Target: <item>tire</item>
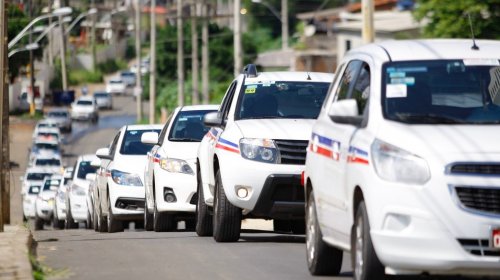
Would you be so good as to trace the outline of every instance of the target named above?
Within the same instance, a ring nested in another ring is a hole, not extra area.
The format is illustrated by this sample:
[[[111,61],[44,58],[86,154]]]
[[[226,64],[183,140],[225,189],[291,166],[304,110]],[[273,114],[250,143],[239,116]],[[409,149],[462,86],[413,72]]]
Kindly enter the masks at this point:
[[[291,221],[289,220],[277,219],[273,219],[273,230],[277,232],[288,233],[292,231]]]
[[[240,236],[242,215],[241,209],[231,204],[228,200],[225,194],[221,179],[220,169],[217,173],[215,187],[214,213],[213,218],[213,236],[216,242],[237,242]]]
[[[94,207],[93,215],[92,224],[93,222],[93,227],[94,231],[98,232],[98,217],[96,209],[96,207]]]
[[[323,241],[323,237],[319,226],[313,192],[311,192],[306,205],[306,256],[308,268],[312,275],[337,275],[340,273],[343,259],[343,251],[339,249],[330,246]]]
[[[213,220],[209,212],[209,209],[205,202],[202,185],[201,181],[200,170],[198,170],[197,181],[197,191],[198,195],[196,207],[196,223],[195,228],[198,236],[212,236],[213,232]]]
[[[159,212],[157,209],[156,204],[155,204],[153,216],[153,228],[155,232],[163,232],[172,231],[176,229],[176,224],[173,215],[163,212]]]
[[[35,216],[35,220],[34,222],[35,226],[35,230],[43,230],[44,228],[44,220],[40,218],[37,216]]]
[[[196,225],[196,221],[193,219],[187,219],[189,220],[185,220],[185,230],[188,231],[195,231]]]
[[[55,208],[54,211],[52,223],[53,229],[64,229],[65,227],[65,220],[59,220],[59,219],[57,215],[57,208]]]
[[[65,224],[65,228],[68,229],[77,229],[78,227],[78,223],[75,222],[72,216],[71,212],[71,208],[69,207],[68,206],[67,212]]]
[[[147,231],[151,231],[154,229],[153,218],[154,215],[148,211],[148,205],[146,197],[145,196],[145,201],[144,218],[144,229]]]
[[[292,220],[291,223],[291,232],[294,234],[305,234],[305,229],[306,231],[305,224],[305,220],[299,219],[301,220]]]
[[[86,229],[93,229],[93,225],[91,215],[88,209],[87,211],[86,227]]]
[[[357,209],[355,220],[351,234],[351,249],[353,272],[353,279],[357,280],[380,279],[384,279],[384,267],[378,258],[374,249],[370,234],[370,227],[365,202],[361,201]]]
[[[106,217],[102,214],[102,209],[99,201],[99,209],[100,211],[98,213],[98,232],[102,233],[106,233],[108,230],[107,221]]]
[[[115,216],[113,215],[112,210],[111,202],[109,201],[108,200],[108,205],[109,209],[108,210],[107,223],[107,227],[108,233],[111,233],[120,232],[124,231],[123,222],[124,221],[117,220]]]

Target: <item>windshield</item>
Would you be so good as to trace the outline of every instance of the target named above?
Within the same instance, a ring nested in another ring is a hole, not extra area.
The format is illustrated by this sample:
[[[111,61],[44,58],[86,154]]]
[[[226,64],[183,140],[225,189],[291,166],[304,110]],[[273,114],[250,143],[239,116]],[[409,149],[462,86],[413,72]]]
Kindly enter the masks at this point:
[[[105,98],[109,97],[109,94],[107,93],[94,93],[94,97],[99,98]]]
[[[77,105],[90,106],[92,105],[92,101],[88,100],[79,100],[78,102],[77,100]]]
[[[28,191],[28,194],[38,194],[40,191],[40,186],[31,186]]]
[[[168,139],[170,141],[198,142],[200,142],[209,129],[203,123],[203,116],[210,112],[215,112],[215,110],[204,110],[202,111],[183,111],[179,112],[172,126]]]
[[[85,179],[86,175],[90,173],[96,173],[97,167],[94,167],[90,165],[90,161],[81,161],[79,167],[77,174],[77,178],[84,179]]]
[[[243,94],[240,95],[239,106],[236,111],[236,119],[242,119],[284,118],[291,119],[316,119],[319,114],[322,105],[330,84],[325,82],[292,82],[268,81],[267,82],[247,83],[243,86]]]
[[[43,188],[44,191],[49,190],[50,190],[51,185],[52,186],[57,188],[59,186],[60,182],[60,180],[58,179],[48,179],[50,180],[46,180],[44,185]]]
[[[35,146],[35,150],[47,150],[58,151],[59,148],[57,144],[43,143],[36,143]]]
[[[68,112],[60,111],[55,111],[53,112],[49,112],[48,115],[50,117],[57,117],[55,118],[60,117],[58,118],[62,117],[66,117],[68,116]]]
[[[61,164],[60,160],[58,159],[36,159],[35,165],[38,166],[60,166]]]
[[[59,135],[58,133],[52,132],[38,132],[38,136],[40,137],[49,138],[49,139],[53,137],[53,138],[58,139]]]
[[[496,124],[500,123],[500,62],[496,60],[483,60],[444,60],[401,62],[386,63],[383,68],[383,105],[384,118],[400,122],[416,124]]]
[[[27,180],[42,180],[46,177],[50,176],[52,174],[48,173],[28,173],[27,176]]]
[[[148,145],[141,142],[141,137],[143,133],[150,132],[155,132],[159,134],[160,130],[158,129],[151,129],[147,130],[127,130],[125,133],[120,150],[120,153],[124,155],[146,155],[151,149],[151,145]]]
[[[120,84],[123,82],[120,80],[112,80],[111,79],[110,84]]]
[[[135,74],[131,72],[122,72],[121,75],[123,77],[135,77]]]

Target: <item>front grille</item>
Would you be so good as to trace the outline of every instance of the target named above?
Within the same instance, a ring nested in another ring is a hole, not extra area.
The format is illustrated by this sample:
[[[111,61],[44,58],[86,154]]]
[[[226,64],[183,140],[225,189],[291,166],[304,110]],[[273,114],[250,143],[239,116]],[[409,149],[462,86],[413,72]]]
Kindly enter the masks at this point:
[[[500,255],[500,249],[496,249],[489,246],[489,241],[486,239],[458,239],[458,242],[462,245],[463,249],[470,253],[471,254],[478,256],[484,256],[499,257]]]
[[[132,198],[118,198],[115,204],[115,207],[120,209],[131,210],[143,210],[145,204],[144,199]]]
[[[500,163],[458,163],[451,165],[450,170],[450,174],[465,175],[500,175]]]
[[[306,140],[274,140],[280,153],[281,160],[280,163],[283,164],[292,164],[303,165],[305,164],[307,147],[309,142]]]
[[[465,208],[486,213],[500,215],[500,189],[494,188],[467,187],[467,186],[457,186],[455,188],[456,194],[460,202]]]
[[[193,205],[196,205],[197,203],[198,198],[198,194],[196,191],[196,194],[195,192],[191,198],[189,203]]]

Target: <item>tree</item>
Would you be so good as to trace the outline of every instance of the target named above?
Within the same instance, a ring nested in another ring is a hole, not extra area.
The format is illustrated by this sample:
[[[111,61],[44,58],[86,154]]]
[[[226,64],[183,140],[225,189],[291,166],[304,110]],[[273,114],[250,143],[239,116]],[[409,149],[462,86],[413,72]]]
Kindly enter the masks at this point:
[[[417,20],[428,20],[427,24],[424,28],[424,36],[429,37],[452,38],[471,38],[471,33],[467,15],[470,14],[474,33],[477,38],[486,39],[500,39],[500,25],[498,24],[500,20],[500,0],[483,0],[479,1],[475,0],[419,0],[417,7],[414,12],[414,15]]]

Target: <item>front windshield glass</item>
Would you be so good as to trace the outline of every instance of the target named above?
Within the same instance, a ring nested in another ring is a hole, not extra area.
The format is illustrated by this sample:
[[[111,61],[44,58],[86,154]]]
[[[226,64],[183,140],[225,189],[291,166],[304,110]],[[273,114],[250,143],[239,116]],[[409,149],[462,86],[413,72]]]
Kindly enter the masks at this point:
[[[35,149],[40,150],[47,150],[58,151],[59,149],[58,145],[57,144],[45,143],[36,143],[35,145]]]
[[[150,151],[152,146],[141,142],[141,137],[143,133],[150,132],[155,132],[159,134],[160,130],[158,129],[150,129],[148,130],[127,130],[125,133],[120,150],[120,153],[124,155],[146,155]]]
[[[35,165],[38,166],[60,166],[61,164],[60,160],[58,159],[37,159]]]
[[[92,101],[86,100],[79,100],[78,102],[77,100],[77,105],[87,106],[91,106],[92,105]]]
[[[181,111],[177,116],[172,125],[168,139],[169,141],[200,142],[209,129],[203,123],[203,118],[207,113],[216,111],[204,110],[202,111]]]
[[[68,116],[68,112],[60,111],[52,111],[54,112],[49,112],[48,115],[49,117],[53,117],[57,118],[66,117]]]
[[[90,173],[96,173],[97,167],[94,167],[90,165],[90,161],[81,161],[79,167],[77,174],[77,178],[84,179],[85,179],[86,175]]]
[[[500,60],[477,59],[475,60],[440,60],[426,61],[394,62],[385,64],[383,68],[383,95],[382,102],[384,117],[393,121],[415,124],[496,124],[500,123]]]
[[[57,189],[58,185],[59,187],[60,181],[59,179],[48,179],[50,180],[46,180],[44,185],[43,188],[44,191],[49,190],[50,190],[51,186],[56,187]]]
[[[27,176],[27,180],[42,180],[46,177],[50,176],[52,174],[48,173],[28,173]]]
[[[236,119],[255,119],[276,118],[299,119],[317,119],[322,105],[330,84],[325,82],[313,82],[265,81],[263,82],[247,82],[243,87],[239,102],[239,107],[236,112]]]
[[[53,138],[58,139],[59,134],[58,134],[54,132],[39,132],[38,135],[39,137],[50,138],[48,139]]]
[[[94,97],[99,98],[105,98],[109,97],[109,94],[107,93],[94,93]]]

